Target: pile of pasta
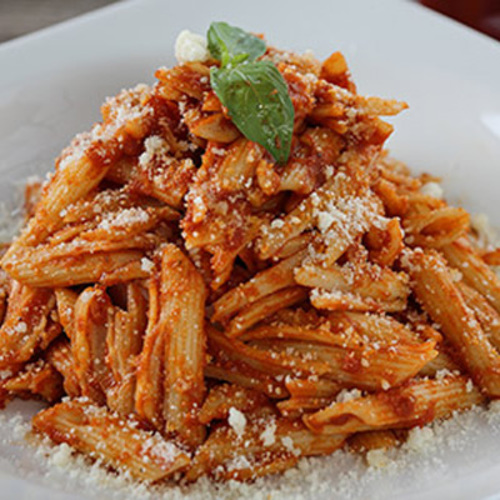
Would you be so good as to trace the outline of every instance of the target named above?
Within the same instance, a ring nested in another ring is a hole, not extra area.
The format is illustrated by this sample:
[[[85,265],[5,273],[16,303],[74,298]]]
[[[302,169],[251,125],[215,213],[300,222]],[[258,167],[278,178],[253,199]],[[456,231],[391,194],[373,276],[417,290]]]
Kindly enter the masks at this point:
[[[379,116],[395,115],[407,107],[403,102],[359,95],[342,54],[336,52],[323,62],[269,47],[263,58],[274,62],[286,81],[296,114],[291,154],[287,164],[277,165],[265,149],[241,135],[210,86],[210,69],[217,61],[194,62],[156,71],[157,83],[124,91],[102,105],[102,122],[75,138],[56,161],[55,173],[43,184],[27,188],[26,223],[20,235],[3,251],[0,296],[0,395],[4,404],[14,397],[41,398],[50,404],[33,418],[33,430],[141,481],[192,481],[207,474],[218,480],[249,480],[293,467],[301,457],[329,454],[342,447],[364,450],[401,444],[408,430],[500,396],[500,284],[491,266],[500,264],[500,252],[479,247],[465,210],[450,206],[427,188],[437,181],[431,175],[411,176],[407,166],[389,157],[383,146],[394,128]]]

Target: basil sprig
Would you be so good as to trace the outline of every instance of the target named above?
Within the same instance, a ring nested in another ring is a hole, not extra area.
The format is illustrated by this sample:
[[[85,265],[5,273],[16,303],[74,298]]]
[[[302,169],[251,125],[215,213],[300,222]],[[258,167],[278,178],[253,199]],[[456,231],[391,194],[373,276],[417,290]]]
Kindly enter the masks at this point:
[[[247,59],[254,60],[264,54],[266,50],[266,45],[264,41],[246,32],[239,28],[231,26],[223,22],[212,23],[207,34],[208,48],[212,56],[216,59],[222,62],[222,66],[226,66],[230,63],[235,63],[242,62]]]
[[[226,107],[233,122],[245,137],[263,146],[279,164],[286,163],[290,153],[294,122],[294,109],[286,83],[274,64],[269,61],[255,61],[267,50],[264,41],[240,29],[221,22],[211,24],[207,35],[209,51],[213,57],[221,62],[220,68],[211,68],[211,86],[222,103]]]

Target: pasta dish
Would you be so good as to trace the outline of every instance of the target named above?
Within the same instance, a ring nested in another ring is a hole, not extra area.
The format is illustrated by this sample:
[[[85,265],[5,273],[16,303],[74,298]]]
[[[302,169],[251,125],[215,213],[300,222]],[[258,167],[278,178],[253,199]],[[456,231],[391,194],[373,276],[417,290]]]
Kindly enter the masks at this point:
[[[33,417],[33,431],[143,482],[193,482],[206,474],[216,480],[250,480],[294,467],[302,457],[330,454],[343,447],[358,452],[400,445],[410,429],[500,397],[500,283],[492,267],[500,264],[500,251],[481,246],[464,209],[451,206],[442,199],[437,177],[427,174],[415,176],[383,148],[394,127],[380,117],[397,115],[408,107],[403,101],[359,95],[342,53],[335,52],[322,63],[309,54],[300,55],[272,48],[259,37],[222,23],[212,23],[207,39],[182,33],[177,42],[179,66],[157,69],[155,85],[124,90],[102,105],[102,121],[75,138],[56,160],[55,170],[43,184],[29,184],[26,189],[26,223],[18,237],[1,249],[0,290],[0,394],[3,405],[15,397],[44,399],[48,406]]]

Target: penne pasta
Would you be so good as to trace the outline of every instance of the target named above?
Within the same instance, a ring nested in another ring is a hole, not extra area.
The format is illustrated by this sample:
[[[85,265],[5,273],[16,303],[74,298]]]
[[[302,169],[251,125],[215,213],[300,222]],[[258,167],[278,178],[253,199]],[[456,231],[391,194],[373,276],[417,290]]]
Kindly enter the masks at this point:
[[[82,394],[98,404],[103,404],[106,399],[106,390],[112,385],[112,375],[105,362],[106,350],[106,339],[107,331],[113,319],[113,313],[109,298],[103,290],[98,288],[87,288],[80,295],[76,301],[74,323],[75,327],[71,345],[74,362],[74,368],[81,388]]]
[[[435,380],[429,380],[413,381],[404,386],[374,395],[369,395],[357,398],[341,403],[336,402],[327,408],[303,417],[304,422],[311,431],[321,434],[337,434],[394,428],[406,428],[424,424],[437,418],[443,418],[458,410],[462,410],[482,402],[485,398],[473,387],[468,389],[466,377],[452,377]]]
[[[223,426],[214,430],[205,443],[196,454],[186,475],[187,481],[193,481],[210,471],[226,470],[231,478],[250,478],[254,479],[259,476],[260,470],[267,474],[267,468],[262,469],[260,465],[260,455],[269,454],[280,456],[284,454],[290,454],[295,457],[328,454],[339,448],[343,443],[346,437],[339,435],[319,438],[305,428],[300,421],[291,421],[286,419],[274,417],[269,417],[260,421],[247,424],[242,433],[238,434],[229,426]],[[243,472],[233,465],[241,457],[245,457]],[[230,447],[226,444],[233,440],[245,444],[245,446]],[[265,432],[269,426],[271,430],[267,439]],[[285,461],[293,466],[296,461]],[[223,477],[229,478],[223,471]]]
[[[268,295],[244,308],[229,322],[227,329],[228,335],[236,337],[255,324],[267,318],[281,309],[303,302],[307,298],[307,293],[303,288],[296,286],[292,286]]]
[[[51,344],[51,345],[47,351],[47,362],[60,373],[63,378],[63,386],[66,394],[71,397],[79,397],[81,394],[80,384],[75,369],[75,362],[69,342],[64,339],[60,339]]]
[[[205,361],[206,339],[204,320],[204,311],[206,295],[205,284],[189,259],[174,245],[167,245],[163,251],[161,266],[160,304],[161,308],[159,329],[165,334],[165,366],[166,372],[164,384],[165,391],[164,414],[167,432],[175,434],[188,447],[194,448],[203,442],[205,429],[198,419],[198,414],[204,398],[205,388],[203,372]]]
[[[428,341],[422,344],[407,344],[401,343],[370,348],[354,346],[345,347],[341,342],[339,346],[311,344],[304,342],[281,340],[276,339],[271,341],[263,340],[251,342],[251,346],[300,359],[307,365],[320,364],[321,368],[319,375],[324,375],[343,385],[370,390],[386,389],[400,384],[414,376],[431,360],[437,355],[434,341]]]
[[[45,349],[61,332],[61,326],[52,320],[50,316],[55,306],[55,298],[52,290],[48,289],[25,286],[18,282],[13,282],[9,298],[9,303],[4,320],[0,328],[0,369],[7,369],[16,370],[24,363],[30,360],[39,349]]]
[[[133,413],[135,404],[136,372],[135,360],[142,348],[142,341],[146,328],[147,318],[146,301],[142,293],[142,287],[137,283],[130,283],[127,287],[127,312],[121,309],[115,310],[112,321],[108,325],[106,340],[106,363],[112,375],[113,379],[111,386],[107,390],[107,404],[110,409],[121,415],[126,415]]]
[[[485,297],[492,305],[496,311],[500,313],[500,282],[498,278],[488,265],[482,260],[480,256],[465,239],[461,239],[451,244],[446,246],[441,249],[446,259],[452,267],[457,268],[461,273],[466,284],[475,289]]]
[[[300,265],[305,256],[305,251],[300,251],[295,254],[280,262],[274,266],[259,273],[249,281],[231,290],[224,295],[213,304],[214,314],[211,321],[218,322],[223,322],[245,307],[258,301],[264,297],[295,284],[294,275],[294,269]]]
[[[171,442],[165,440],[158,435],[140,429],[135,422],[125,420],[101,407],[92,404],[85,400],[79,399],[64,402],[38,413],[33,420],[33,426],[35,430],[47,435],[57,443],[65,443],[94,459],[99,459],[116,470],[127,470],[130,475],[137,479],[153,482],[166,478],[187,467],[190,461],[189,456]]]
[[[164,427],[164,417],[163,410],[164,396],[163,385],[164,381],[165,341],[165,336],[159,325],[161,311],[160,292],[160,285],[157,268],[149,279],[149,304],[147,316],[147,328],[143,342],[143,346],[138,358],[136,375],[135,408],[137,414],[154,428],[163,431]]]
[[[241,412],[246,413],[258,408],[269,406],[269,400],[260,392],[256,391],[232,384],[223,384],[214,387],[209,392],[199,413],[199,421],[203,424],[208,424],[213,420],[223,420],[228,418],[231,408],[235,408]]]
[[[413,289],[417,298],[433,320],[439,324],[445,337],[455,349],[476,383],[488,394],[493,396],[500,393],[500,378],[496,374],[500,367],[500,356],[494,349],[481,327],[472,310],[468,308],[460,292],[453,279],[451,272],[442,258],[437,254],[429,251],[425,252],[421,250],[406,254],[405,264],[411,277],[414,281]]]
[[[209,29],[208,53],[202,40],[177,47],[182,64],[156,71],[156,84],[122,91],[102,104],[102,120],[72,141],[55,162],[55,172],[43,183],[28,183],[25,194],[25,224],[16,240],[0,246],[0,400],[2,406],[15,397],[42,399],[49,405],[33,418],[33,430],[133,480],[158,483],[171,480],[185,486],[205,476],[218,481],[250,481],[294,467],[302,457],[330,454],[341,448],[359,453],[398,446],[413,428],[500,397],[500,284],[492,266],[500,262],[491,237],[485,238],[464,209],[451,206],[443,198],[438,178],[430,174],[412,175],[407,165],[390,157],[383,146],[394,128],[381,117],[396,115],[408,107],[405,102],[358,94],[344,56],[336,51],[322,63],[309,54],[300,55],[269,47],[263,39],[221,23]]]
[[[2,392],[6,391],[9,398],[14,396],[28,399],[34,397],[39,397],[50,403],[53,403],[60,399],[63,394],[62,379],[58,372],[49,364],[40,359],[39,361],[26,365],[25,368],[14,376],[0,382]]]

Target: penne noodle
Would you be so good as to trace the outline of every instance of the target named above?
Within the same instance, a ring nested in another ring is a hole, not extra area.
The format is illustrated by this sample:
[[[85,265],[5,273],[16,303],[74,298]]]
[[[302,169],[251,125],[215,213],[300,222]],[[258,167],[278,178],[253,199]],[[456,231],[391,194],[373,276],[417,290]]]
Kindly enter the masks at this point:
[[[307,198],[298,206],[283,218],[279,219],[280,223],[274,222],[274,226],[265,227],[258,244],[258,248],[262,259],[268,258],[272,256],[278,251],[290,240],[298,236],[305,231],[310,229],[314,224],[314,214],[329,201],[345,194],[351,194],[354,190],[353,182],[344,174],[340,175],[337,174],[334,178],[328,181],[311,195]]]
[[[120,281],[126,276],[128,280],[146,278],[149,274],[141,267],[141,260],[144,256],[143,251],[131,250],[100,252],[84,255],[57,257],[41,263],[33,262],[29,259],[21,261],[11,276],[33,287],[64,287],[101,281],[110,284],[114,281]]]
[[[228,418],[231,408],[235,408],[241,412],[246,413],[255,409],[265,407],[269,405],[268,398],[260,392],[256,391],[232,384],[222,384],[211,389],[207,396],[199,413],[199,421],[203,424],[208,424],[213,420],[223,420]]]
[[[56,443],[64,443],[94,459],[98,459],[116,470],[125,470],[135,479],[152,482],[169,477],[175,473],[186,468],[190,462],[189,456],[178,448],[174,443],[165,440],[156,434],[140,429],[135,422],[129,421],[109,412],[105,408],[94,405],[85,400],[79,399],[64,402],[38,413],[33,419],[33,426],[36,431],[46,435]]]
[[[399,301],[405,301],[409,293],[408,278],[405,273],[396,273],[387,267],[371,266],[362,266],[354,272],[351,267],[334,265],[326,269],[320,266],[306,265],[297,269],[295,273],[295,280],[301,285],[324,290],[328,292],[338,292],[357,295],[362,299],[369,299],[377,302],[388,303]]]
[[[78,294],[69,288],[57,288],[54,292],[56,297],[56,301],[59,320],[67,337],[70,339],[74,336],[74,309],[78,298]]]
[[[243,332],[257,323],[265,319],[281,309],[303,302],[307,298],[307,293],[302,287],[292,286],[265,296],[261,299],[245,307],[229,322],[227,330],[228,335],[234,337],[238,336]]]
[[[305,255],[304,250],[299,252],[258,274],[248,281],[231,290],[225,294],[213,304],[214,314],[211,321],[218,322],[223,322],[248,305],[256,302],[266,296],[295,284],[294,275],[294,269],[300,265]]]
[[[204,372],[206,378],[229,382],[261,393],[272,399],[280,399],[286,397],[288,394],[283,384],[274,377],[261,372],[244,363],[228,361],[224,361],[224,363],[218,362],[206,365]]]
[[[362,344],[373,345],[384,344],[388,345],[398,342],[403,342],[409,344],[417,344],[421,343],[420,337],[406,326],[390,316],[365,313],[336,311],[328,314],[328,320],[332,331],[336,333],[341,333],[346,332],[352,337],[355,333]]]
[[[105,362],[106,350],[106,336],[109,326],[113,320],[113,313],[109,298],[103,290],[98,288],[87,288],[79,296],[75,304],[74,321],[75,326],[71,346],[74,362],[74,368],[81,388],[82,394],[98,404],[102,404],[106,401],[105,393],[112,383],[112,376]]]
[[[406,236],[406,242],[412,246],[418,246],[440,248],[453,242],[468,231],[469,227],[469,215],[464,209],[451,207],[442,208],[423,213],[419,213],[409,216],[404,219],[403,224]]]
[[[81,394],[80,384],[75,369],[75,361],[71,350],[71,346],[67,340],[63,339],[60,339],[51,344],[51,345],[46,352],[47,361],[60,373],[63,378],[63,386],[66,394],[71,397],[79,397]]]
[[[279,456],[288,453],[297,456],[307,456],[328,454],[341,447],[346,437],[339,435],[319,438],[305,428],[300,421],[292,421],[282,418],[272,416],[262,421],[247,423],[242,433],[238,435],[230,426],[221,426],[214,430],[206,441],[198,450],[185,477],[189,481],[193,481],[210,472],[225,469],[228,473],[234,470],[233,465],[239,457],[245,457],[249,467],[255,467],[258,474],[259,468],[259,455],[265,454],[275,454]],[[257,477],[251,474],[240,472],[231,477],[240,478]],[[232,441],[245,443],[245,446],[230,447],[226,444]],[[266,427],[270,429],[268,439],[265,433]]]
[[[286,400],[278,402],[276,406],[284,417],[291,419],[295,419],[299,418],[304,414],[313,412],[313,411],[321,409],[329,405],[332,401],[333,397],[292,397]]]
[[[467,377],[455,377],[451,376],[438,380],[429,380],[413,381],[404,386],[395,388],[388,391],[356,398],[342,403],[334,403],[330,406],[313,414],[302,417],[304,422],[311,431],[320,434],[337,434],[394,428],[406,428],[424,424],[437,418],[442,418],[450,415],[455,411],[465,409],[482,402],[484,398],[474,387],[467,389]]]
[[[446,259],[452,267],[457,268],[462,274],[465,283],[479,292],[489,301],[498,313],[500,313],[500,282],[498,278],[491,268],[486,264],[466,239],[460,239],[452,244],[445,246],[441,249]]]
[[[135,404],[136,372],[135,360],[142,348],[142,342],[147,324],[147,309],[146,301],[143,295],[141,286],[137,283],[130,283],[127,287],[127,311],[119,309],[115,313],[113,319],[108,326],[106,341],[106,363],[110,370],[113,378],[112,386],[107,390],[107,404],[110,409],[121,415],[127,415],[133,412]]]
[[[431,360],[437,355],[434,341],[428,341],[422,344],[403,344],[382,345],[371,348],[348,346],[350,347],[312,344],[305,342],[272,339],[251,342],[251,346],[300,359],[306,364],[321,363],[327,365],[326,371],[317,374],[327,376],[331,379],[343,385],[370,390],[386,389],[400,384],[414,376]]]
[[[225,358],[235,362],[243,362],[259,372],[270,375],[279,376],[297,372],[309,375],[321,375],[328,372],[329,368],[327,362],[317,361],[303,361],[297,356],[290,356],[284,353],[278,353],[265,349],[259,349],[245,344],[236,339],[227,337],[213,328],[209,328],[208,333],[208,341],[209,351],[214,354],[223,355]]]
[[[381,177],[372,187],[373,190],[383,203],[387,215],[393,217],[398,216],[400,217],[405,215],[408,211],[410,202],[407,194],[403,192],[392,182]]]
[[[43,288],[33,288],[22,285],[18,282],[13,282],[8,305],[4,320],[0,328],[0,370],[17,370],[18,366],[30,360],[39,349],[45,349],[61,332],[60,325],[52,320],[50,316],[55,306],[55,298],[52,290]]]
[[[394,218],[389,221],[385,230],[381,230],[373,226],[366,235],[365,242],[369,250],[369,257],[371,261],[382,266],[392,266],[404,248],[403,235],[403,231],[397,218]]]
[[[205,389],[203,372],[205,362],[206,338],[204,320],[206,293],[204,282],[192,263],[176,246],[172,244],[165,246],[162,257],[160,284],[160,299],[161,309],[159,327],[165,336],[165,366],[166,372],[164,384],[165,395],[164,410],[167,433],[174,433],[187,447],[194,448],[204,441],[205,429],[198,419],[198,413],[204,399]]]
[[[399,298],[388,300],[383,300],[373,299],[369,297],[364,297],[348,292],[343,292],[335,291],[331,292],[319,289],[312,289],[310,296],[311,304],[316,308],[321,310],[323,309],[333,311],[349,311],[372,312],[396,312],[404,310],[406,306],[406,300]]]
[[[53,403],[60,399],[63,393],[62,380],[60,374],[49,364],[41,360],[26,366],[23,370],[14,376],[4,381],[0,382],[1,390],[7,392],[9,396],[14,396],[25,398],[29,398],[34,396],[39,397],[50,403]]]
[[[459,287],[466,304],[474,313],[488,339],[496,349],[498,352],[500,349],[500,316],[494,308],[490,304],[484,296],[474,289],[462,282],[459,282]]]
[[[159,327],[159,321],[161,312],[160,291],[160,282],[157,270],[155,270],[149,280],[149,306],[147,316],[147,326],[142,349],[137,360],[135,403],[135,410],[139,416],[157,430],[164,431],[164,417],[163,413],[164,395],[163,386],[164,388],[165,334]]]
[[[273,259],[281,260],[282,259],[286,259],[299,252],[307,248],[312,243],[313,239],[312,233],[304,233],[291,239],[284,245],[273,255]]]
[[[451,271],[443,260],[437,253],[419,250],[407,253],[404,263],[414,283],[413,290],[417,299],[433,320],[440,325],[441,330],[445,337],[454,348],[474,380],[487,394],[494,396],[500,393],[500,356],[493,348],[471,309],[467,307],[462,295],[455,283]]]
[[[285,385],[291,396],[299,398],[304,397],[329,398],[334,396],[340,392],[342,386],[331,380],[324,378],[311,379],[311,378],[304,379],[296,378],[287,378]]]
[[[439,351],[437,356],[431,360],[419,370],[418,376],[425,377],[435,377],[439,371],[449,372],[455,374],[459,374],[463,371],[461,367],[450,355],[443,351]]]

